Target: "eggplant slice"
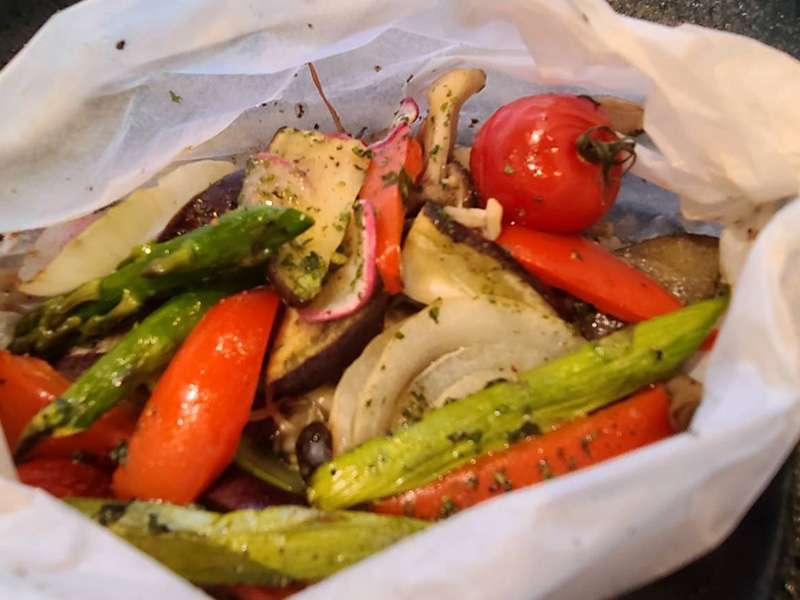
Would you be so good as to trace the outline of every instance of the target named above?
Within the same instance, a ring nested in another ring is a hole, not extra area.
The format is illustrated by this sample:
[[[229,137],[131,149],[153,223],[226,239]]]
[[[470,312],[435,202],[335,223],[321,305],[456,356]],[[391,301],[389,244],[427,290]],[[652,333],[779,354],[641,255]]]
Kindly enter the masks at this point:
[[[268,388],[275,396],[304,394],[327,382],[335,381],[348,366],[361,352],[370,340],[382,331],[387,304],[387,295],[377,294],[367,304],[354,314],[338,320],[315,323],[309,323],[302,320],[297,310],[288,308],[275,339],[268,363],[266,381]]]
[[[616,254],[647,275],[685,304],[689,304],[715,296],[718,291],[720,282],[719,255],[719,239],[709,236],[690,234],[681,234],[657,237],[627,246],[616,251]]]
[[[181,208],[169,222],[157,239],[157,242],[163,242],[208,224],[217,219],[222,215],[238,207],[238,198],[242,188],[244,177],[244,169],[234,172],[222,178],[194,197]]]
[[[500,246],[485,238],[481,234],[458,223],[448,216],[441,205],[429,201],[423,208],[415,220],[406,238],[402,253],[405,293],[412,299],[425,304],[430,304],[438,299],[486,295],[515,300],[555,315],[560,304],[551,288],[529,273]]]

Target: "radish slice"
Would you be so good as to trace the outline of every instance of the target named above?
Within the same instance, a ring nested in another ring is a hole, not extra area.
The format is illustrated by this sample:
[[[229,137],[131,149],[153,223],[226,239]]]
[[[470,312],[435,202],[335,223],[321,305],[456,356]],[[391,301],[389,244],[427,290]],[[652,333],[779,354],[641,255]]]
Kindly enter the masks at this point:
[[[379,150],[400,135],[406,135],[410,134],[410,126],[420,115],[419,107],[413,98],[404,98],[400,104],[400,108],[394,117],[393,122],[386,137],[370,145],[369,148],[372,152]]]
[[[186,164],[161,177],[154,186],[136,190],[123,201],[107,210],[67,242],[53,260],[31,278],[20,285],[20,292],[38,296],[52,296],[68,292],[89,280],[109,274],[130,254],[132,248],[152,240],[183,205],[214,182],[235,170],[236,166],[229,162],[208,160]],[[75,232],[70,226],[55,233],[56,240],[43,234],[44,244],[56,244]],[[73,223],[76,228],[92,220],[91,216]]]
[[[319,322],[342,318],[354,313],[370,299],[375,289],[376,277],[376,220],[374,210],[370,202],[360,199],[355,205],[345,236],[344,245],[351,249],[351,255],[341,268],[331,275],[319,294],[309,306],[299,311],[301,318],[308,322]]]

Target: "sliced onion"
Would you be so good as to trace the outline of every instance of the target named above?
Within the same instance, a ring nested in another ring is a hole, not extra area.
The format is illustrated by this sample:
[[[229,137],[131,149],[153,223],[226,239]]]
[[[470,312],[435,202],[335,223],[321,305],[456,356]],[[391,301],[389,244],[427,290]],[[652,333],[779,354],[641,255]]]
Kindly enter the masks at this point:
[[[426,412],[440,407],[450,399],[458,399],[483,388],[490,381],[498,379],[516,380],[516,372],[527,370],[544,362],[552,357],[552,353],[548,353],[529,340],[516,338],[499,339],[497,343],[481,344],[462,347],[437,359],[421,372],[403,392],[398,398],[392,420],[393,425],[406,421],[410,417],[418,417]]]
[[[568,324],[549,313],[515,301],[496,297],[479,296],[471,298],[454,298],[435,303],[402,322],[397,329],[385,332],[375,339],[345,373],[336,389],[332,414],[332,427],[335,432],[334,451],[338,453],[386,432],[391,428],[399,397],[412,381],[435,360],[462,347],[492,344],[502,341],[514,345],[526,344],[528,350],[542,353],[548,359],[563,355],[579,346],[583,341]]]
[[[136,190],[120,203],[110,208],[77,235],[69,240],[50,263],[31,278],[20,285],[20,292],[38,296],[52,296],[68,292],[85,282],[111,273],[122,260],[127,257],[133,248],[154,238],[178,210],[194,196],[222,177],[232,172],[236,168],[232,163],[223,161],[200,161],[181,166],[164,176],[152,187]],[[57,243],[58,239],[49,241],[46,237],[46,243]],[[49,252],[48,248],[42,247],[39,252]],[[31,255],[30,260],[35,261],[36,257]]]

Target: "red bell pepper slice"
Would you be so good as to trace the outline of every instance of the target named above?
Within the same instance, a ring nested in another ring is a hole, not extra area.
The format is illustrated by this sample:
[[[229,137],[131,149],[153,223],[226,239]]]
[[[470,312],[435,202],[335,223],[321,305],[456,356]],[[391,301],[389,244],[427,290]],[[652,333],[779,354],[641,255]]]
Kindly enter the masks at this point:
[[[10,447],[14,448],[22,431],[37,413],[61,394],[70,386],[70,381],[43,360],[27,356],[18,356],[3,350],[0,354],[0,422]],[[72,436],[44,439],[31,451],[30,458],[68,458],[75,452],[82,452],[100,458],[107,459],[110,451],[132,435],[137,416],[134,411],[118,405],[109,411],[86,431]]]
[[[45,490],[52,495],[58,498],[70,496],[83,497],[105,498],[110,497],[111,476],[109,472],[93,466],[63,458],[36,459],[21,465],[17,468],[18,477],[22,483]]]
[[[681,308],[681,303],[662,287],[642,273],[592,240],[576,235],[563,235],[539,232],[520,226],[512,225],[504,227],[496,242],[503,246],[530,272],[540,278],[544,283],[563,290],[593,305],[599,310],[627,322],[636,322],[652,318]]]
[[[401,269],[401,240],[405,210],[403,202],[402,178],[407,176],[413,184],[422,169],[422,150],[420,145],[411,135],[410,127],[406,124],[402,124],[384,141],[371,147],[373,154],[359,197],[370,201],[375,209],[377,230],[376,251],[376,264],[384,284],[384,289],[391,293],[400,293],[403,288]]]
[[[669,418],[669,398],[663,384],[638,392],[629,398],[586,417],[578,418],[544,434],[515,443],[506,449],[490,453],[447,474],[424,486],[380,501],[372,507],[375,512],[434,520],[512,490],[532,485],[547,479],[595,464],[667,437],[673,433]]]
[[[241,293],[223,300],[209,310],[184,343],[160,379],[141,416],[137,428],[128,445],[127,460],[114,474],[113,489],[119,498],[157,499],[178,504],[193,502],[233,459],[254,398],[266,348],[280,302],[274,291],[264,289]]]

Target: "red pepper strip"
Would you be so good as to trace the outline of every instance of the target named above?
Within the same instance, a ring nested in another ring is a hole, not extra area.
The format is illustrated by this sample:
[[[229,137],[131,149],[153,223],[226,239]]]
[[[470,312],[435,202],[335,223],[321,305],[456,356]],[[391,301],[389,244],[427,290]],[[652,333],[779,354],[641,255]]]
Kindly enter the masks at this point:
[[[677,299],[645,275],[595,242],[577,235],[563,235],[538,232],[519,226],[505,226],[496,242],[506,248],[527,270],[541,279],[544,283],[563,290],[593,305],[599,310],[627,322],[638,322],[679,309],[682,305]]]
[[[434,520],[511,490],[532,485],[547,479],[598,463],[669,436],[673,433],[669,420],[669,399],[663,384],[641,391],[627,399],[588,416],[574,420],[544,434],[514,444],[506,449],[488,454],[443,476],[439,479],[419,488],[377,502],[372,509],[379,513],[411,516],[423,519]]]
[[[292,584],[288,586],[279,588],[273,587],[244,585],[232,586],[224,586],[224,590],[239,600],[283,600],[307,587],[302,584]]]
[[[105,498],[110,497],[111,477],[110,473],[99,468],[67,459],[60,458],[37,459],[21,465],[16,469],[20,480],[24,484],[40,488],[58,498],[69,496]]]
[[[3,350],[0,354],[0,422],[10,447],[15,447],[22,430],[37,413],[61,394],[70,386],[70,381],[43,360],[34,357],[14,355]],[[126,408],[118,406],[109,411],[86,431],[75,435],[58,438],[48,438],[39,443],[30,454],[30,458],[68,458],[75,452],[83,452],[106,460],[110,451],[132,434],[136,421],[136,413]]]
[[[708,352],[712,350],[716,342],[719,333],[719,329],[713,329],[702,343],[699,349],[704,352]]]
[[[186,340],[160,379],[141,416],[137,428],[128,445],[127,462],[114,473],[113,488],[118,498],[156,499],[178,504],[193,502],[233,459],[254,398],[267,344],[279,305],[279,297],[272,290],[258,290],[239,294],[225,299],[210,309]]]
[[[420,144],[411,136],[409,126],[405,124],[399,127],[397,133],[380,145],[373,146],[373,155],[359,197],[370,201],[375,209],[377,230],[376,251],[376,264],[384,284],[384,289],[391,293],[400,293],[403,288],[400,257],[401,240],[405,209],[403,202],[400,177],[403,169],[413,184],[422,169],[422,150]]]

